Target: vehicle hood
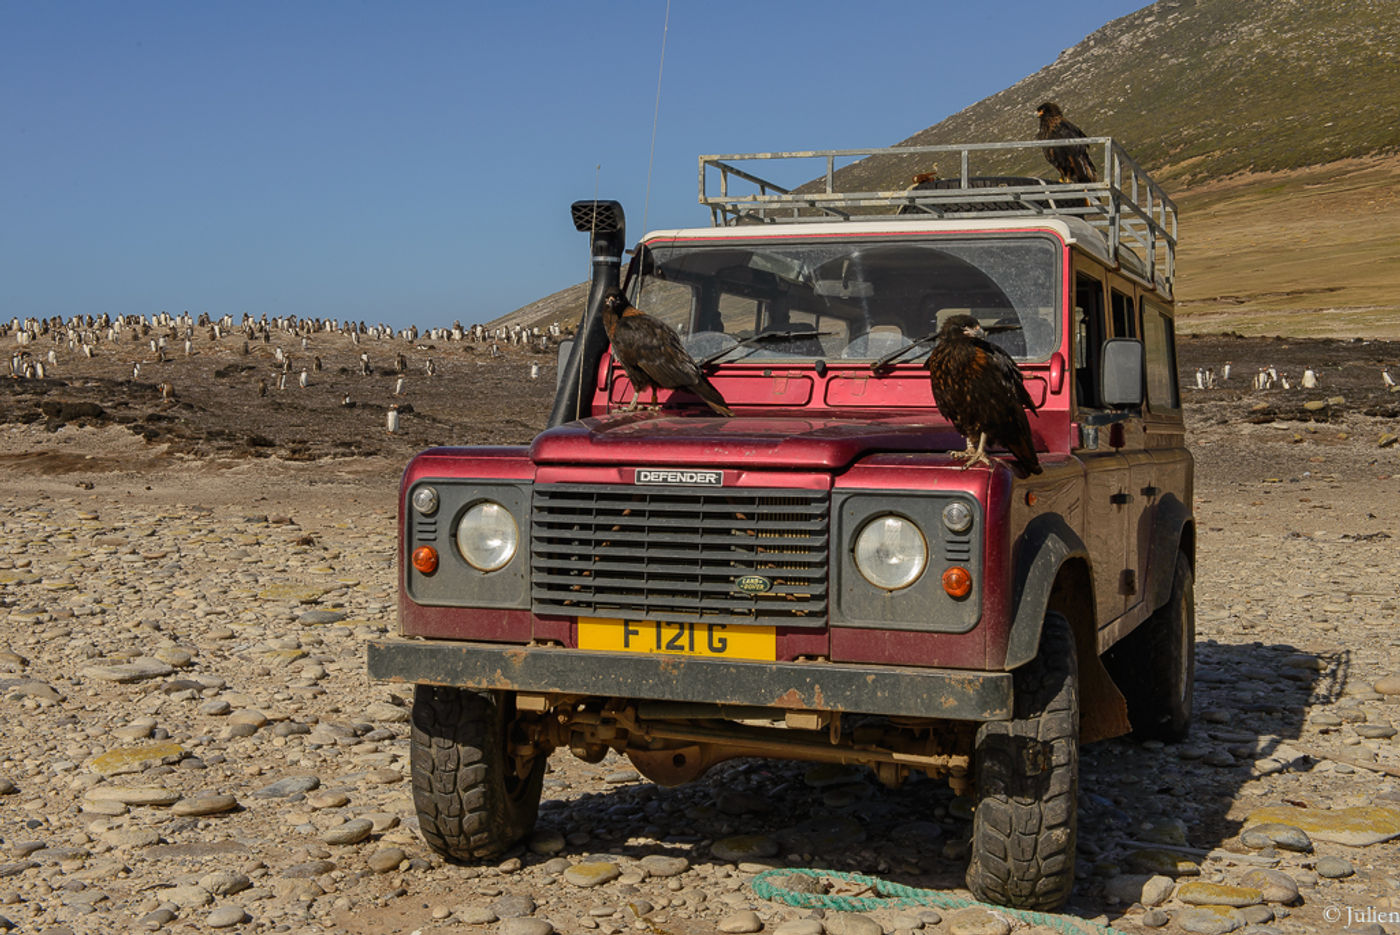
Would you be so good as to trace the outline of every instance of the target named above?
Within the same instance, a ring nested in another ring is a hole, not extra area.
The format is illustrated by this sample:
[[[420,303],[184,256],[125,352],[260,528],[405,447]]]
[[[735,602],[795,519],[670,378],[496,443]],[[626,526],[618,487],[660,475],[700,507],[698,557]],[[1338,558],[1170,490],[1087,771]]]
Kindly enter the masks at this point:
[[[770,467],[841,470],[868,453],[962,450],[965,440],[945,421],[925,415],[875,420],[787,416],[729,418],[700,415],[684,416],[647,412],[588,418],[551,429],[536,437],[529,454],[536,464],[619,464],[718,467]]]

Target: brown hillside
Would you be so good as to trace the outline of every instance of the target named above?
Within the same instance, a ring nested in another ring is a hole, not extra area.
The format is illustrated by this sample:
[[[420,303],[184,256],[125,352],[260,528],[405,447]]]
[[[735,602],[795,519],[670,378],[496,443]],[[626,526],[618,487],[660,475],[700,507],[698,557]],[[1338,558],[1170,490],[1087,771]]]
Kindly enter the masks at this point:
[[[1184,330],[1231,330],[1259,334],[1341,334],[1400,338],[1400,260],[1395,257],[1400,211],[1395,194],[1400,164],[1400,20],[1394,0],[1277,0],[1265,4],[1232,0],[1162,0],[1102,27],[1035,73],[896,144],[925,145],[1033,138],[1037,103],[1055,99],[1088,134],[1114,136],[1165,185],[1180,206],[1179,286]],[[842,188],[866,191],[903,188],[926,161],[911,156],[866,159],[839,170]],[[1030,152],[983,170],[1049,176],[1051,169]],[[548,312],[528,305],[511,320],[548,321],[561,317],[561,294],[547,298]],[[582,295],[574,298],[572,320],[582,312]]]

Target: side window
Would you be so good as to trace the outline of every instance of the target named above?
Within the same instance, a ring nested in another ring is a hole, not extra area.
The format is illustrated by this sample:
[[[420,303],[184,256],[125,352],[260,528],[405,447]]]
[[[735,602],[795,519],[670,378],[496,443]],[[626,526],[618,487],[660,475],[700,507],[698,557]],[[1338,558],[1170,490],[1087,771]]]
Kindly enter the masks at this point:
[[[1149,408],[1154,411],[1175,410],[1180,408],[1178,383],[1176,377],[1176,366],[1173,319],[1167,311],[1151,302],[1144,302],[1143,331],[1147,397]]]
[[[1135,304],[1132,295],[1113,289],[1111,293],[1113,332],[1113,337],[1129,337],[1134,338],[1138,336],[1137,319]]]
[[[1077,405],[1082,408],[1097,408],[1100,404],[1098,369],[1104,337],[1104,294],[1102,281],[1080,272],[1075,281],[1074,337],[1075,345],[1075,385]]]

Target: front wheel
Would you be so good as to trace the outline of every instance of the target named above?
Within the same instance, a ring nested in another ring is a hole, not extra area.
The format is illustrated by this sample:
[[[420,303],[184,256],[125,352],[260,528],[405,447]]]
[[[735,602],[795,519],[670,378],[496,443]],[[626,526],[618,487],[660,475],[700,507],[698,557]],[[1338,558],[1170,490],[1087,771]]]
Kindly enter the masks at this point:
[[[498,856],[533,831],[538,812],[546,759],[541,753],[522,760],[512,754],[511,736],[517,722],[512,692],[479,692],[449,687],[417,685],[413,704],[410,761],[415,807],[423,837],[432,848],[450,860],[465,862]]]
[[[967,886],[977,899],[1019,909],[1051,910],[1066,902],[1073,886],[1079,752],[1079,709],[1075,644],[1066,618],[1052,612],[1045,617],[1038,656],[1013,672],[1013,719],[985,723],[979,728],[974,753],[975,803]]]

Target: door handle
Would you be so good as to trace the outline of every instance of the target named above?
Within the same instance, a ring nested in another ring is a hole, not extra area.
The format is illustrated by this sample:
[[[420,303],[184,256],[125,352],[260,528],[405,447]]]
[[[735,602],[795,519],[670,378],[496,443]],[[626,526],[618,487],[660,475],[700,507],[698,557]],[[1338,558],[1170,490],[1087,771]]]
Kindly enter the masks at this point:
[[[1133,498],[1132,494],[1125,492],[1119,492],[1111,495],[1110,500],[1111,503],[1117,505],[1121,505],[1129,503]]]
[[[1149,485],[1141,489],[1142,494],[1147,497],[1155,497],[1159,492],[1159,488],[1153,485]]]

